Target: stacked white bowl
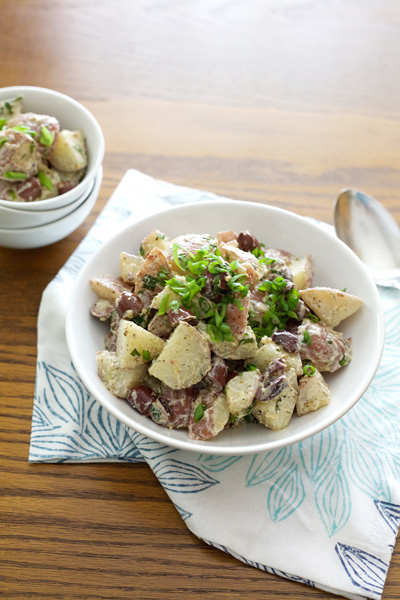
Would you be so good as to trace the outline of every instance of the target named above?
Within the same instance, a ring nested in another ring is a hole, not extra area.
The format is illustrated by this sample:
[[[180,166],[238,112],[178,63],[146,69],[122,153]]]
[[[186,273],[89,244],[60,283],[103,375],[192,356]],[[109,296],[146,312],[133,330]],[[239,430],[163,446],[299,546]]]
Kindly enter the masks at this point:
[[[84,221],[91,211],[98,196],[102,180],[102,163],[104,155],[104,135],[95,117],[82,105],[68,96],[49,89],[27,86],[0,88],[0,101],[11,98],[22,96],[24,111],[48,115],[58,118],[61,129],[82,130],[85,136],[88,156],[88,164],[85,175],[78,185],[69,191],[53,198],[28,202],[0,199],[0,245],[12,248],[34,248],[48,245],[60,240],[70,234]]]

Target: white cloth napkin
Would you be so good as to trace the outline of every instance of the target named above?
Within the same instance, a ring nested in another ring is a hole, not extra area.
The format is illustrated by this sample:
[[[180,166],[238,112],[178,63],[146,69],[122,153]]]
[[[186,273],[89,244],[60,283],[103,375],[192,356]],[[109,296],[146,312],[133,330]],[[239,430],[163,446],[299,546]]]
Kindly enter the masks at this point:
[[[87,236],[44,292],[38,317],[38,363],[29,460],[33,462],[97,461],[118,460],[148,463],[169,495],[189,529],[201,539],[251,566],[350,598],[380,599],[400,521],[400,378],[398,368],[400,360],[400,291],[387,289],[380,292],[386,315],[387,334],[384,356],[379,370],[367,393],[345,417],[323,432],[297,445],[261,454],[229,457],[191,453],[164,446],[128,429],[107,413],[85,389],[72,366],[65,339],[64,326],[68,292],[81,267],[90,255],[131,217],[136,220],[173,205],[216,198],[213,194],[181,187],[154,179],[131,169],[126,174]]]

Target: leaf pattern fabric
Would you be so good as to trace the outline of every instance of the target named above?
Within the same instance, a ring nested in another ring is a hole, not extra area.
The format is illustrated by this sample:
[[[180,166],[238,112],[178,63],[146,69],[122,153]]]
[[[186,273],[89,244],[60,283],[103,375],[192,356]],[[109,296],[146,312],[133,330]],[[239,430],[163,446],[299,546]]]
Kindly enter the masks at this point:
[[[33,462],[104,461],[146,462],[158,478],[187,526],[202,540],[252,567],[350,598],[369,598],[380,600],[400,522],[400,377],[398,367],[400,356],[400,294],[399,290],[381,289],[381,295],[386,317],[386,344],[381,366],[365,395],[346,416],[326,430],[294,446],[251,456],[220,456],[190,453],[166,446],[126,428],[104,409],[84,388],[69,358],[64,333],[66,292],[87,260],[100,245],[117,231],[121,223],[134,214],[137,219],[170,206],[216,198],[213,194],[176,186],[131,170],[125,176],[87,236],[43,293],[38,322],[38,357],[29,460]]]

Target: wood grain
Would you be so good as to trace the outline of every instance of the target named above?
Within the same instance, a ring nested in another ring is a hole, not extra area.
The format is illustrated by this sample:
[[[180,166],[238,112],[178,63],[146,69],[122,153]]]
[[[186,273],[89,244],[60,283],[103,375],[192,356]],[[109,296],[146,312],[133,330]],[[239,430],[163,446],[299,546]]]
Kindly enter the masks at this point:
[[[356,186],[381,199],[400,223],[399,181],[400,15],[396,0],[250,0],[17,0],[1,0],[0,85],[36,85],[58,89],[84,103],[98,118],[107,140],[103,183],[98,201],[86,222],[67,238],[49,247],[29,251],[0,248],[0,452],[2,469],[0,495],[2,530],[0,577],[5,600],[28,598],[59,600],[100,600],[104,599],[177,600],[206,597],[214,600],[300,598],[328,600],[332,595],[261,572],[203,544],[189,532],[152,472],[144,465],[104,464],[31,464],[27,463],[36,361],[36,323],[41,294],[87,232],[127,168],[135,168],[162,179],[240,199],[272,204],[331,222],[333,201],[341,187]],[[383,596],[384,600],[400,598],[400,556],[397,544]]]

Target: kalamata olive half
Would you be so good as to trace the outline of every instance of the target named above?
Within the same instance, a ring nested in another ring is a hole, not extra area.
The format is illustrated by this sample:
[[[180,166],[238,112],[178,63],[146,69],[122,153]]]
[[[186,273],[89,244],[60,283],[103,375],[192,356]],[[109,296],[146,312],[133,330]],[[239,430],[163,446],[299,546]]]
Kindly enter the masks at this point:
[[[277,331],[273,333],[272,338],[273,341],[279,344],[283,347],[285,351],[290,353],[297,352],[299,347],[299,343],[297,335],[293,334],[288,331]]]
[[[122,319],[127,311],[131,311],[130,318],[137,316],[141,312],[143,305],[141,299],[137,295],[127,292],[122,292],[116,303],[116,309],[118,314]]]
[[[237,240],[240,249],[247,252],[252,252],[256,248],[261,248],[260,244],[255,236],[248,231],[243,231],[238,234]]]

